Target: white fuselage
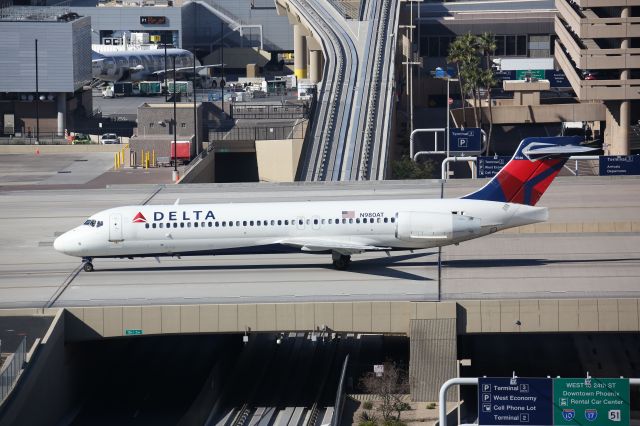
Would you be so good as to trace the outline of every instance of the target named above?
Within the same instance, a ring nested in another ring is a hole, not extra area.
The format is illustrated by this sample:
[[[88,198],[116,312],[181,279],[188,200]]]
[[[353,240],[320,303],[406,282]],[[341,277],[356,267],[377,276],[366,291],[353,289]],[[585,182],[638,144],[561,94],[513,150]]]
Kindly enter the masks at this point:
[[[394,250],[427,248],[448,245],[483,236],[507,228],[545,221],[548,215],[546,208],[509,203],[463,199],[434,199],[430,200],[390,200],[297,202],[127,206],[102,211],[90,217],[85,224],[75,228],[56,239],[54,246],[57,250],[72,256],[87,257],[129,257],[196,254],[261,253],[277,251],[330,252],[350,254],[372,250]]]
[[[138,51],[134,50],[95,53],[92,62],[92,74],[93,78],[105,81],[113,82],[120,81],[141,81],[149,79],[156,73],[161,71],[173,69],[173,57],[175,57],[175,65],[176,69],[193,66],[193,56],[189,51],[175,48],[167,49],[166,56],[167,62],[165,66],[165,53],[164,49],[143,50]],[[170,71],[168,77],[173,77]],[[196,59],[196,66],[200,65]]]

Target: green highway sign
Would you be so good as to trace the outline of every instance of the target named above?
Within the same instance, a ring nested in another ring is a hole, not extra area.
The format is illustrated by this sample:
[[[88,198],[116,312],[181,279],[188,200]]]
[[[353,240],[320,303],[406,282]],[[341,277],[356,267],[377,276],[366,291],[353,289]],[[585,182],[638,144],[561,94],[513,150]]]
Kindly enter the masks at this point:
[[[558,378],[553,380],[554,425],[588,425],[599,426],[630,425],[630,402],[629,379],[589,378],[570,378],[564,379]]]
[[[141,335],[143,334],[143,330],[139,329],[125,329],[125,335]]]
[[[530,74],[531,77],[536,78],[539,80],[541,80],[545,79],[545,70],[517,70],[516,73],[516,80],[524,80],[527,74]]]

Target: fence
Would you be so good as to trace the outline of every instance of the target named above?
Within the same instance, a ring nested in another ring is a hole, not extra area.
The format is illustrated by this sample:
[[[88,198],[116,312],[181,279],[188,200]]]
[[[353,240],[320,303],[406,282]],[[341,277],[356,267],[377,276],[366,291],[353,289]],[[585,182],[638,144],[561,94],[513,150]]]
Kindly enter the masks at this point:
[[[5,397],[10,393],[21,370],[26,359],[26,337],[23,337],[15,353],[9,356],[6,362],[2,365],[0,375],[0,402],[4,401]]]
[[[0,137],[0,145],[36,145],[36,137],[34,132],[29,136],[18,136]],[[59,135],[55,132],[40,132],[38,144],[43,145],[64,145],[70,143],[64,137]]]
[[[304,132],[305,126],[299,124],[294,126],[272,127],[234,127],[228,131],[220,132],[213,131],[209,132],[209,142],[222,141],[244,141],[267,140],[294,139],[301,139],[305,137]]]
[[[270,104],[232,104],[231,106],[230,115],[235,119],[304,119],[309,117],[309,107],[305,104],[274,105]]]

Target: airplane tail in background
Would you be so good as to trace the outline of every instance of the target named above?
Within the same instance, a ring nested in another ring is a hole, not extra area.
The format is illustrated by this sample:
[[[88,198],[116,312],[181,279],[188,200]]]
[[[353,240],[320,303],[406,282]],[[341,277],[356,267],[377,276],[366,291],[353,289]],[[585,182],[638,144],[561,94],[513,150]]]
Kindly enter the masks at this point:
[[[472,199],[535,205],[564,165],[571,155],[586,153],[596,149],[578,145],[583,139],[579,136],[559,136],[555,137],[533,137],[523,139],[510,161],[504,166],[492,180],[479,190],[463,197],[465,199]]]

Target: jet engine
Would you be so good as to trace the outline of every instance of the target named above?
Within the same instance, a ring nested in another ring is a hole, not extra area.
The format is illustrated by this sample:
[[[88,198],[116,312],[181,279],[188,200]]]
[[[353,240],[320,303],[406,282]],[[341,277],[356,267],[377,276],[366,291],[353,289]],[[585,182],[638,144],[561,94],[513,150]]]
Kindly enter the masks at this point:
[[[475,237],[480,233],[481,225],[481,220],[478,218],[467,216],[458,212],[445,213],[408,211],[398,213],[396,223],[396,238],[406,241],[445,240],[463,240]]]

